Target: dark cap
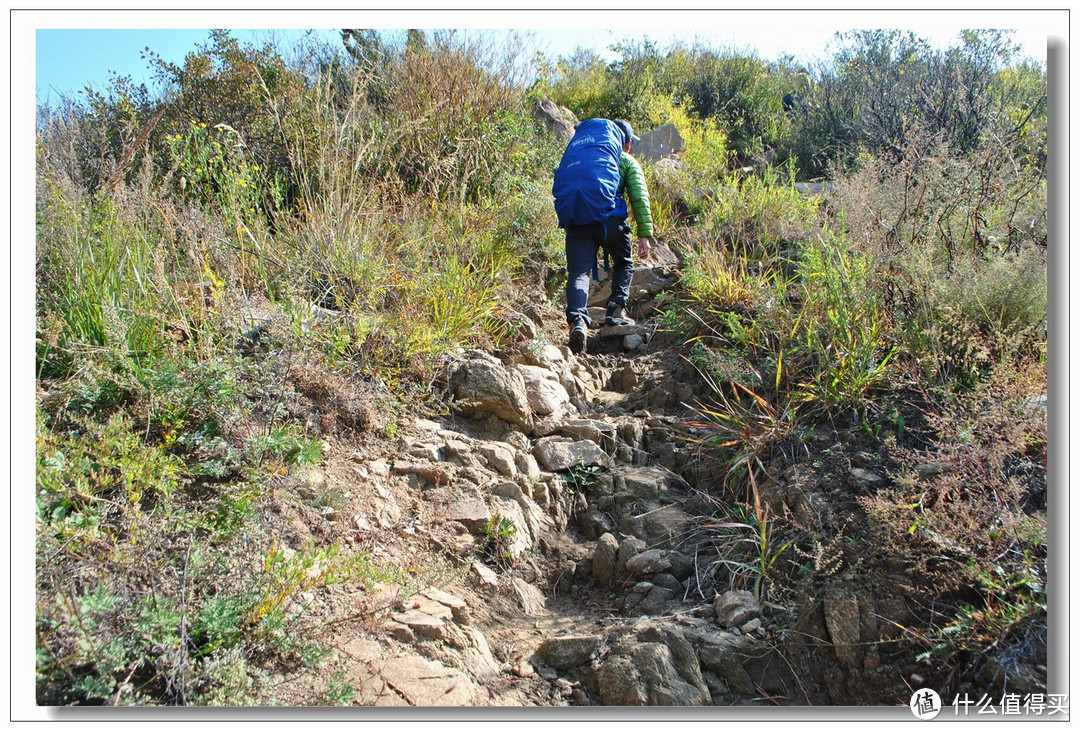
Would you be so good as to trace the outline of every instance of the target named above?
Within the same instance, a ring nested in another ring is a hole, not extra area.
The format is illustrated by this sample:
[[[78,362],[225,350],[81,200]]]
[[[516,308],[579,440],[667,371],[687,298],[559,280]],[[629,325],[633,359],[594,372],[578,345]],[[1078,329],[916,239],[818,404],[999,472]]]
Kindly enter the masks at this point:
[[[616,120],[615,123],[624,133],[626,141],[640,141],[640,137],[634,135],[632,128],[629,122],[625,120]]]

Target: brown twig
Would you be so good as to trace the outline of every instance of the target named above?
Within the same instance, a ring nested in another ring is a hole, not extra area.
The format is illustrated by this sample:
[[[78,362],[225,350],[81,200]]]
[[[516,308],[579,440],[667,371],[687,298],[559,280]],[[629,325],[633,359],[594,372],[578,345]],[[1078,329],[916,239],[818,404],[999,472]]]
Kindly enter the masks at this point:
[[[120,182],[133,161],[136,150],[144,144],[169,107],[165,104],[143,129],[133,143],[124,146],[120,161],[112,174],[105,184],[104,189],[111,192]]]

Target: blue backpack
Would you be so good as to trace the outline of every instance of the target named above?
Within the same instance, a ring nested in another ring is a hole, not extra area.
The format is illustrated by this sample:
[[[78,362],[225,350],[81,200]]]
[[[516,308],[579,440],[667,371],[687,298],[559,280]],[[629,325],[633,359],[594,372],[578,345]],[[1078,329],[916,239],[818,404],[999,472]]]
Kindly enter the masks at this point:
[[[564,154],[560,164],[555,173],[552,193],[555,199],[555,208],[560,227],[564,228],[568,225],[585,225],[600,222],[614,215],[626,215],[626,207],[619,190],[620,177],[619,160],[624,144],[624,132],[613,122],[606,119],[589,119],[580,123]]]

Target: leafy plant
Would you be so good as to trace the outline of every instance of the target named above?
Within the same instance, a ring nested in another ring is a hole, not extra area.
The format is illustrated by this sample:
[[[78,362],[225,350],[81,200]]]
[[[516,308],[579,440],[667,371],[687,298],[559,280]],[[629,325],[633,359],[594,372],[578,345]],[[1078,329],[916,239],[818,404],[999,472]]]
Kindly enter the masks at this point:
[[[262,568],[268,579],[261,596],[249,611],[245,621],[252,625],[257,625],[268,619],[275,627],[280,622],[285,612],[300,593],[313,586],[334,583],[335,579],[334,559],[341,548],[336,543],[327,548],[290,556],[280,547],[275,546],[264,556]]]
[[[574,494],[587,491],[598,484],[600,475],[603,471],[598,465],[585,463],[583,460],[580,460],[568,470],[568,479],[570,492]]]
[[[356,691],[344,677],[344,673],[340,672],[334,674],[330,680],[326,691],[329,702],[333,705],[347,706],[351,704],[356,695]]]
[[[751,590],[759,600],[767,600],[773,583],[782,577],[780,560],[797,538],[784,536],[776,519],[756,495],[754,504],[737,503],[722,520],[707,521],[700,526],[717,552],[709,568],[710,575],[718,582],[726,573],[729,588]]]
[[[317,440],[304,437],[297,427],[283,427],[270,430],[268,434],[251,437],[248,442],[248,446],[260,461],[267,455],[273,456],[285,465],[300,464],[317,464],[322,458],[322,450]]]
[[[769,451],[781,440],[791,434],[797,421],[797,407],[791,406],[779,410],[754,391],[734,380],[723,386],[703,372],[703,376],[711,391],[713,401],[709,404],[700,402],[692,408],[700,419],[685,422],[687,426],[714,435],[704,438],[691,436],[690,440],[701,445],[710,457],[720,463],[715,481],[736,494],[748,492],[757,504],[757,485],[765,470],[765,460]]]
[[[981,664],[995,656],[1007,656],[1018,651],[1025,652],[1025,646],[1042,645],[1045,652],[1046,640],[1047,600],[1044,580],[1035,567],[1029,565],[1021,573],[1013,574],[1000,567],[978,575],[979,586],[983,601],[981,606],[962,605],[952,620],[921,638],[930,647],[916,658],[922,660],[932,658],[952,668],[953,675],[959,674],[968,666]]]
[[[496,512],[482,530],[484,539],[481,550],[499,569],[507,569],[513,566],[516,557],[513,551],[513,541],[518,529],[509,517]]]

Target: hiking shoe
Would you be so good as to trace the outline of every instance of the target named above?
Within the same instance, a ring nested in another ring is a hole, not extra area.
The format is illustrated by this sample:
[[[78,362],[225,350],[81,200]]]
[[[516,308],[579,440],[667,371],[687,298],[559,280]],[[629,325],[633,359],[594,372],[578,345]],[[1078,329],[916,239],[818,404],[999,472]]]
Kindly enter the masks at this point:
[[[579,320],[574,324],[569,337],[569,347],[571,351],[576,354],[583,352],[585,348],[587,333],[587,326],[583,320]]]
[[[628,316],[626,308],[621,306],[609,309],[605,321],[605,325],[611,326],[624,325],[632,325],[636,324],[634,320]]]

